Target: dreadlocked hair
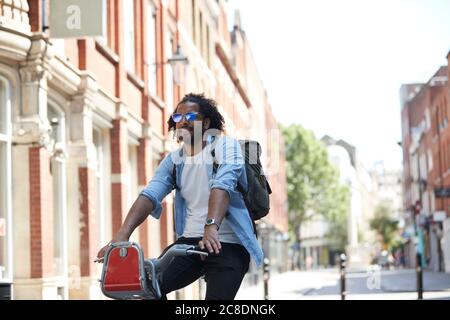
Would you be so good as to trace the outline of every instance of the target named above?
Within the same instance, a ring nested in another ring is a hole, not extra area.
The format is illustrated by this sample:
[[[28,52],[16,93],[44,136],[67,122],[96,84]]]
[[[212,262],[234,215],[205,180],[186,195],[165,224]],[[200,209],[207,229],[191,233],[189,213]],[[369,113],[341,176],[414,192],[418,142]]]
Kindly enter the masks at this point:
[[[219,113],[216,101],[207,98],[202,94],[188,93],[190,94],[185,95],[181,101],[177,104],[177,108],[181,104],[187,103],[188,102],[197,104],[200,108],[199,112],[206,118],[210,118],[210,125],[209,129],[216,129],[220,131],[224,131],[224,120],[223,116]],[[169,131],[175,129],[176,124],[170,116],[167,122]]]

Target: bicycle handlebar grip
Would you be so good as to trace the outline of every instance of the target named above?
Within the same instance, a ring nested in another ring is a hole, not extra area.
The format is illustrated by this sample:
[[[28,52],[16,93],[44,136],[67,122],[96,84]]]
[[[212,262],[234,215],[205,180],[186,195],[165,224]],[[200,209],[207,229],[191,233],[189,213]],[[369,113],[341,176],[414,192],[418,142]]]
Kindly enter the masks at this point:
[[[160,258],[155,260],[155,264],[157,272],[158,273],[167,268],[168,266],[176,256],[187,256],[192,254],[196,254],[206,256],[210,255],[206,250],[202,250],[198,245],[175,244],[166,251]]]
[[[196,246],[193,246],[192,250],[198,251],[207,252],[207,251],[206,247],[205,249],[201,249],[199,245],[194,245]]]
[[[206,257],[210,254],[209,253],[204,251],[191,249],[188,249],[187,252],[189,254],[196,254],[201,255]]]

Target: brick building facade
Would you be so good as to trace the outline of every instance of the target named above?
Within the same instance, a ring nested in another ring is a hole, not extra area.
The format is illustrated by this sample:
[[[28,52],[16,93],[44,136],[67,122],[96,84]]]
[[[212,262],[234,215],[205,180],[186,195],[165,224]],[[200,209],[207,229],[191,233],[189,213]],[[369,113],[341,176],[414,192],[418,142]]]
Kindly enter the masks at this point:
[[[285,235],[287,231],[287,201],[282,140],[275,140],[277,125],[253,60],[247,40],[237,18],[231,32],[227,22],[226,2],[222,0],[106,0],[106,34],[102,37],[75,39],[51,39],[46,24],[49,14],[48,1],[28,0],[0,0],[0,190],[0,286],[12,284],[12,296],[16,299],[100,299],[98,280],[101,266],[93,263],[98,249],[107,242],[119,227],[140,190],[147,184],[162,157],[177,145],[167,131],[166,121],[178,100],[187,92],[202,92],[217,100],[226,122],[226,133],[235,137],[259,139],[263,147],[263,161],[275,194],[271,195],[272,209],[267,221],[271,227],[279,265],[284,265]],[[174,240],[173,223],[173,198],[167,197],[160,220],[147,219],[132,236],[132,240],[140,242],[147,256],[153,257]],[[177,73],[166,63],[179,46],[190,61],[182,84],[175,80]],[[179,298],[196,298],[198,289],[185,290]]]
[[[406,231],[404,235],[407,240],[406,252],[407,264],[412,267],[416,265],[415,224],[418,228],[418,243],[423,256],[422,263],[431,270],[450,272],[450,258],[448,254],[450,247],[450,235],[449,231],[450,215],[449,207],[450,201],[449,197],[441,197],[436,194],[435,190],[450,188],[450,130],[448,126],[449,113],[450,109],[449,98],[448,67],[444,65],[435,73],[427,83],[409,84],[401,86],[401,105],[403,161],[404,168],[403,177],[403,192],[406,226]],[[420,214],[414,214],[413,205],[420,204]]]

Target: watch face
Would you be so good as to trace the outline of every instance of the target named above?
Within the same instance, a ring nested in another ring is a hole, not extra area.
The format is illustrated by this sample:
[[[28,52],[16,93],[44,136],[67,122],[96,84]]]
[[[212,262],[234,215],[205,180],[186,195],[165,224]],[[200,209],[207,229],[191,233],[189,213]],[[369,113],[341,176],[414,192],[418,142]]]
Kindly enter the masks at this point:
[[[206,222],[207,224],[211,224],[214,223],[215,220],[211,218],[208,218]]]

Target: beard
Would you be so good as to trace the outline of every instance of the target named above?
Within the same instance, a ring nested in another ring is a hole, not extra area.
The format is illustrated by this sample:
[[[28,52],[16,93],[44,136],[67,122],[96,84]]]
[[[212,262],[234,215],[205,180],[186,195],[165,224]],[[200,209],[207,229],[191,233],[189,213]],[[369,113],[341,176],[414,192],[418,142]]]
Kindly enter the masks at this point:
[[[196,145],[202,142],[203,140],[203,134],[204,130],[203,129],[201,121],[200,123],[195,123],[192,125],[190,125],[175,129],[175,136],[177,140],[177,142],[183,142],[186,144],[191,146]]]

